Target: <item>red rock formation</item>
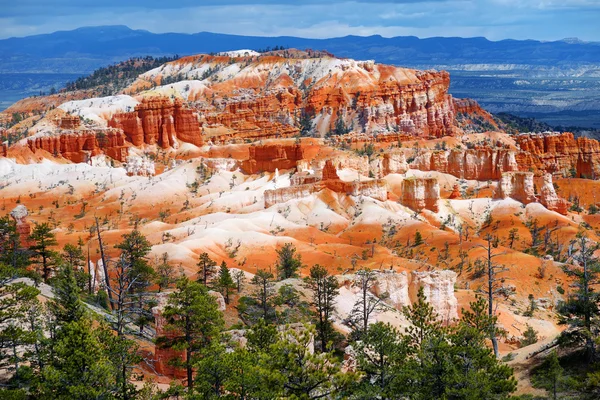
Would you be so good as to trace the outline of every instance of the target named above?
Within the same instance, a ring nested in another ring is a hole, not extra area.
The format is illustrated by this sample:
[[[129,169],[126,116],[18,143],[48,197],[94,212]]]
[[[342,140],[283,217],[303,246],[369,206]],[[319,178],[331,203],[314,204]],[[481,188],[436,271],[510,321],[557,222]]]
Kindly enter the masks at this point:
[[[339,177],[337,173],[337,169],[336,168],[331,160],[327,160],[323,169],[322,174],[322,179],[323,181],[328,180],[339,180]]]
[[[56,156],[61,156],[75,163],[88,162],[90,158],[103,152],[108,156],[119,161],[124,161],[127,155],[127,148],[121,131],[116,129],[107,129],[103,130],[84,130],[72,132],[55,136],[30,137],[27,142],[30,149],[34,152],[37,150],[44,150]]]
[[[242,169],[249,174],[255,174],[262,171],[269,172],[275,172],[276,169],[282,170],[296,168],[297,162],[303,159],[304,155],[302,147],[299,144],[289,145],[274,144],[276,145],[258,145],[249,147],[249,159],[242,162]]]
[[[543,184],[540,190],[540,203],[549,210],[557,212],[563,215],[566,215],[568,210],[568,202],[564,199],[558,197],[554,188],[551,174],[545,174]]]
[[[268,208],[275,204],[283,203],[293,199],[299,199],[310,196],[311,194],[319,192],[324,189],[329,189],[337,193],[341,193],[354,196],[366,196],[381,201],[387,200],[387,183],[383,180],[379,179],[361,182],[356,181],[350,182],[346,182],[332,179],[315,183],[292,186],[264,191],[264,198],[265,208]]]
[[[459,189],[459,185],[458,184],[454,184],[453,187],[453,189],[449,197],[447,198],[452,199],[459,199],[462,197]]]
[[[8,153],[8,144],[6,143],[2,143],[1,146],[0,151],[0,155],[4,157],[7,157]]]
[[[469,123],[473,123],[473,119],[475,119],[486,122],[493,130],[500,130],[496,122],[490,113],[481,108],[477,101],[468,98],[464,99],[458,99],[454,98],[453,101],[454,109],[460,127],[462,125],[466,127]],[[458,117],[466,117],[466,121],[463,119]]]
[[[30,237],[31,231],[31,225],[27,220],[28,212],[27,208],[21,204],[16,207],[12,210],[10,214],[16,224],[16,231],[19,236],[19,243],[22,248],[26,248],[30,247],[33,243]]]
[[[401,203],[415,211],[419,212],[424,209],[427,209],[436,212],[439,210],[437,203],[440,197],[439,185],[437,179],[438,178],[420,178],[413,177],[402,180],[402,196]]]
[[[494,149],[486,147],[462,150],[456,149],[445,151],[426,152],[416,157],[410,167],[424,171],[436,171],[450,174],[460,178],[472,180],[499,180],[503,172],[517,171],[519,168],[516,160],[514,151],[506,149]]]
[[[71,129],[69,130],[78,129],[80,126],[80,118],[77,116],[70,115],[67,115],[60,117],[55,121],[57,126],[61,129]]]
[[[383,159],[382,166],[381,170],[384,176],[390,174],[397,173],[401,174],[406,172],[408,169],[408,164],[405,155],[402,153],[385,153]]]
[[[507,172],[502,174],[500,181],[498,182],[498,186],[494,194],[494,198],[501,199],[512,198],[524,204],[528,204],[537,201],[534,192],[535,191],[533,179],[534,175],[532,172]]]
[[[600,176],[600,145],[597,140],[581,137],[575,139],[572,133],[567,132],[560,134],[556,133],[548,134],[528,134],[516,136],[516,141],[521,150],[516,156],[520,171],[526,171],[533,170],[540,174],[545,172],[562,174],[569,177],[573,170],[577,177],[584,177],[594,179]]]
[[[193,110],[184,108],[181,101],[177,99],[173,102],[166,97],[151,97],[143,99],[141,103],[136,106],[134,112],[119,113],[114,115],[108,124],[112,127],[122,129],[130,142],[136,146],[147,144],[151,145],[156,144],[163,148],[168,148],[174,146],[175,138],[201,147],[203,141],[197,116]]]

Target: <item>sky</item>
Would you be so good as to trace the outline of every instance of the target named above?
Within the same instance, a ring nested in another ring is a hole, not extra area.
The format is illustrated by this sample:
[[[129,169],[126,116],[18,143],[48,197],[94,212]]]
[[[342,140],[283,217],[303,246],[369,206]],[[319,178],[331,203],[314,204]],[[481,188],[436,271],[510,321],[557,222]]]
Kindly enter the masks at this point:
[[[314,38],[321,38],[357,35],[365,36],[378,34],[385,37],[413,35],[418,37],[447,36],[471,37],[482,36],[492,40],[517,39],[556,40],[575,37],[587,41],[600,41],[600,0],[353,0],[142,0],[0,0],[0,38],[16,37],[73,29],[84,26],[113,25],[126,25],[133,29],[143,29],[157,33],[171,32],[194,33],[203,31],[244,35],[269,36],[287,35]]]

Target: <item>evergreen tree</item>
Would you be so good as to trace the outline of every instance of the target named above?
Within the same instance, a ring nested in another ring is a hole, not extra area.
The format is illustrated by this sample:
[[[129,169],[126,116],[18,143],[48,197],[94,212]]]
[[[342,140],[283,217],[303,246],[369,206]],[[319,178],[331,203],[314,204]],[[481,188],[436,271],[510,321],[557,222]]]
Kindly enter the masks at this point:
[[[13,268],[15,273],[19,272],[22,273],[24,268],[30,264],[30,256],[29,251],[21,247],[20,238],[16,230],[16,223],[7,215],[0,218],[0,263],[2,263]]]
[[[32,354],[32,347],[36,339],[35,333],[27,324],[27,312],[39,304],[37,297],[40,292],[35,288],[29,286],[24,283],[9,283],[0,275],[0,370],[5,370],[10,374],[14,374],[13,384],[19,385],[21,380],[20,371],[22,364],[30,360]],[[0,265],[0,274],[10,270]]]
[[[207,286],[209,281],[210,281],[215,273],[216,267],[216,262],[211,259],[208,253],[205,252],[200,255],[197,265],[199,268],[198,278],[198,282],[200,282]]]
[[[178,281],[176,289],[169,297],[168,303],[165,307],[163,315],[167,322],[165,328],[170,334],[166,337],[159,338],[158,342],[160,346],[186,352],[186,360],[173,360],[174,363],[182,366],[186,369],[188,390],[192,392],[194,383],[193,376],[193,367],[201,355],[201,351],[218,338],[223,325],[223,320],[215,299],[209,294],[206,287],[195,282],[191,282],[187,278],[183,278]]]
[[[423,244],[423,240],[422,235],[418,229],[415,233],[414,240],[414,246],[418,246],[422,244]]]
[[[49,303],[49,308],[53,314],[58,325],[61,325],[78,321],[84,317],[87,311],[79,296],[80,290],[75,277],[74,272],[71,266],[59,260],[58,267],[58,271],[53,288],[54,298]]]
[[[232,276],[236,284],[236,289],[239,295],[246,278],[245,274],[243,270],[238,269],[233,272]]]
[[[326,352],[330,341],[334,335],[334,331],[331,319],[332,315],[335,310],[335,299],[339,292],[337,279],[333,276],[329,275],[326,268],[316,264],[310,270],[310,275],[306,279],[307,287],[312,291],[313,295],[312,305],[315,309],[316,321],[317,338],[320,343],[322,353]]]
[[[49,279],[52,271],[53,262],[52,262],[55,252],[50,248],[58,244],[50,226],[48,223],[43,223],[39,224],[36,224],[30,236],[31,240],[35,242],[30,248],[38,259],[38,261],[41,265],[43,278],[46,283]]]
[[[565,387],[566,380],[564,376],[564,369],[561,367],[557,352],[554,349],[545,359],[541,366],[536,369],[533,375],[532,381],[535,387],[540,387],[545,389],[550,393],[553,400],[558,400],[558,395]]]
[[[406,347],[398,331],[389,324],[385,324],[381,322],[376,322],[370,326],[366,334],[354,345],[358,370],[362,372],[364,376],[360,383],[355,389],[360,398],[377,398],[386,399],[395,398],[395,395],[406,391],[401,382],[404,373],[403,368],[407,355]]]
[[[230,296],[230,291],[237,286],[235,284],[225,261],[223,261],[220,268],[216,284],[216,286],[224,297],[226,304],[229,304]]]
[[[276,342],[278,333],[276,325],[269,324],[262,318],[248,330],[246,335],[247,343],[247,349],[250,351],[255,353],[266,352],[270,346]]]
[[[161,262],[157,265],[156,269],[155,278],[155,283],[157,284],[159,293],[164,289],[170,287],[176,281],[173,268],[169,263],[167,253],[163,253],[161,258]]]
[[[564,330],[561,336],[561,344],[573,346],[584,345],[586,357],[589,362],[596,359],[596,344],[594,340],[600,333],[600,324],[598,319],[600,300],[600,293],[595,288],[600,282],[600,263],[593,253],[598,249],[598,245],[591,243],[584,233],[580,232],[575,242],[578,246],[579,250],[574,257],[578,265],[567,269],[567,273],[576,279],[577,290],[571,293],[567,301],[558,308],[561,315],[561,322],[568,324],[571,329]]]
[[[273,322],[276,318],[276,311],[274,307],[274,299],[275,293],[273,285],[273,281],[274,277],[272,273],[264,270],[258,270],[250,282],[256,289],[251,297],[244,297],[240,299],[240,304],[238,308],[240,313],[240,317],[250,324],[256,323],[261,318],[268,322]]]
[[[277,268],[278,276],[280,280],[297,277],[299,269],[302,267],[301,256],[295,252],[297,252],[296,248],[290,243],[286,243],[282,248],[277,250],[277,254],[278,258]]]
[[[59,399],[69,400],[76,399],[109,399],[114,398],[113,394],[116,386],[114,370],[99,338],[100,331],[88,316],[80,319],[68,322],[61,326],[52,344],[52,362],[42,370],[41,378],[36,391],[36,398],[52,400]]]

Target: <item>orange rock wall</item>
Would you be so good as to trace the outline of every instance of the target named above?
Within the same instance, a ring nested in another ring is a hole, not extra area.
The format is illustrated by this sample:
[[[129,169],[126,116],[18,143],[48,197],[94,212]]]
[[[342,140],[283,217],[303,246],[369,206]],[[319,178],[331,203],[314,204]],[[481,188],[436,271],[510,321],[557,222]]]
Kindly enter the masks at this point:
[[[558,173],[569,177],[571,169],[575,169],[576,177],[584,177],[594,179],[600,177],[600,145],[597,140],[580,137],[575,139],[572,133],[544,135],[540,134],[520,135],[516,137],[516,141],[521,150],[516,156],[520,171],[534,170],[540,173]]]
[[[296,168],[297,162],[304,158],[304,152],[300,144],[288,145],[274,144],[276,145],[258,145],[249,147],[249,159],[242,162],[242,169],[249,174],[254,174],[262,171],[267,172],[275,172],[276,169],[282,170]]]
[[[173,102],[166,97],[152,97],[143,99],[141,103],[137,105],[134,112],[118,113],[108,123],[110,127],[122,129],[129,141],[136,146],[157,144],[162,148],[168,148],[173,146],[176,139],[199,146],[203,144],[199,121],[193,110],[184,108],[181,101],[177,99]]]
[[[108,129],[100,131],[88,130],[67,133],[56,136],[38,137],[30,138],[27,142],[30,149],[34,152],[38,150],[44,150],[56,156],[61,156],[75,163],[87,162],[89,158],[97,155],[103,152],[110,157],[119,161],[124,161],[127,155],[127,148],[125,145],[124,137],[120,130],[112,129]]]
[[[436,178],[409,178],[402,181],[402,194],[401,203],[406,206],[417,212],[426,209],[437,212],[439,209],[437,204],[440,197],[439,186],[438,182]]]

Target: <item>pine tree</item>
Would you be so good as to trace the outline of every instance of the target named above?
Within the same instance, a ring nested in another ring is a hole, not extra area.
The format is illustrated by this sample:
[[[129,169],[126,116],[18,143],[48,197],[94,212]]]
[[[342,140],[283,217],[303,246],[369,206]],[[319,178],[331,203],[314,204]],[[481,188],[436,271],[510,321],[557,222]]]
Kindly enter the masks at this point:
[[[80,290],[75,277],[74,272],[70,265],[64,263],[59,261],[58,271],[53,288],[54,298],[49,303],[49,307],[59,325],[65,324],[78,321],[86,315],[87,311],[79,296]]]
[[[402,340],[399,332],[389,324],[385,324],[381,322],[376,322],[370,326],[367,332],[360,341],[354,344],[358,370],[364,374],[361,384],[357,386],[356,390],[361,398],[379,398],[386,399],[395,398],[397,394],[401,393],[403,384],[399,381],[403,378],[402,369],[407,357],[406,345]]]
[[[316,320],[317,337],[320,343],[322,352],[326,352],[328,348],[329,343],[335,332],[331,321],[332,315],[335,310],[335,299],[339,292],[337,279],[333,276],[329,275],[326,268],[316,264],[310,270],[310,275],[306,279],[306,284],[313,294],[312,306],[315,308]]]
[[[208,253],[205,252],[200,255],[197,265],[199,268],[199,275],[198,282],[200,282],[207,286],[209,281],[210,281],[215,273],[216,268],[216,262],[211,259]]]
[[[261,318],[268,322],[274,321],[276,316],[275,308],[273,306],[273,298],[275,294],[273,287],[273,281],[274,277],[272,273],[262,270],[258,270],[250,282],[255,286],[255,291],[252,299],[258,309],[256,313],[253,309],[253,304],[250,305],[250,309],[244,312],[253,322]]]
[[[286,243],[282,248],[277,250],[278,259],[277,268],[278,276],[280,280],[297,277],[298,276],[298,272],[302,267],[301,256],[295,252],[297,252],[296,248],[290,243]]]
[[[537,368],[533,375],[532,381],[535,387],[540,387],[546,389],[551,395],[553,400],[558,400],[558,395],[564,388],[566,381],[563,368],[561,366],[556,350],[554,350],[547,356],[542,364],[539,368]]]
[[[30,264],[30,252],[26,249],[22,248],[19,235],[16,230],[16,223],[7,215],[0,218],[0,263],[4,263],[6,266],[10,266],[14,269],[15,273],[18,272],[22,273],[24,268]]]
[[[167,322],[165,329],[170,332],[169,336],[158,338],[158,344],[163,347],[181,351],[185,351],[186,356],[185,360],[173,360],[173,362],[182,366],[186,369],[188,390],[192,392],[194,383],[193,376],[193,369],[196,362],[201,355],[201,351],[218,338],[223,325],[222,315],[214,298],[209,294],[206,287],[198,283],[190,281],[185,277],[178,281],[176,289],[169,297],[168,303],[165,307],[163,315]]]
[[[30,236],[31,240],[35,242],[30,248],[38,259],[41,265],[43,279],[47,283],[51,275],[53,263],[52,260],[55,254],[55,252],[50,248],[58,244],[50,226],[48,223],[43,223],[39,224],[36,224]]]
[[[155,279],[155,283],[157,284],[159,293],[164,289],[170,287],[176,281],[173,268],[170,264],[168,260],[168,253],[163,253],[160,262],[156,267]]]
[[[220,268],[216,285],[219,290],[224,297],[226,304],[229,304],[230,296],[230,291],[237,286],[233,280],[225,261],[223,261]]]
[[[415,233],[414,240],[414,246],[418,246],[422,244],[423,244],[423,240],[422,235],[418,229]]]
[[[578,266],[567,269],[567,273],[576,279],[577,290],[571,293],[567,301],[558,308],[561,315],[561,322],[569,324],[571,328],[564,331],[561,336],[562,345],[584,346],[588,362],[594,361],[596,357],[596,344],[594,340],[600,332],[600,324],[598,320],[600,301],[600,293],[594,289],[600,282],[600,263],[593,253],[598,249],[598,245],[591,243],[584,233],[580,232],[577,236],[576,242],[580,251],[573,257],[577,262]]]

